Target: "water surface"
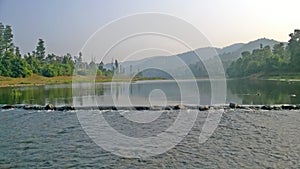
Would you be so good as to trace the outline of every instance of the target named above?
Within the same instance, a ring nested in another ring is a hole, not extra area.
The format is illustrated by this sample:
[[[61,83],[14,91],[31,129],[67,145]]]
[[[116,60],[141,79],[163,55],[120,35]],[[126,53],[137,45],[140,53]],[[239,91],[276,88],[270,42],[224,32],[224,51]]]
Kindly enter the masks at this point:
[[[141,159],[130,159],[117,156],[96,145],[83,130],[77,118],[75,111],[38,111],[18,109],[11,109],[7,110],[0,110],[0,168],[300,168],[300,111],[226,110],[218,126],[212,136],[205,143],[199,144],[199,136],[208,114],[207,111],[198,112],[197,120],[192,129],[180,143],[165,153],[152,157]],[[211,104],[211,93],[210,80],[200,80],[196,82],[200,91],[187,90],[183,97],[180,92],[180,88],[175,81],[150,81],[130,83],[100,83],[95,85],[90,83],[54,85],[23,87],[0,88],[0,104],[34,104],[43,105],[49,103],[59,106],[67,104],[81,106],[92,104],[102,105],[127,104],[128,99],[134,105],[169,104]],[[287,103],[300,104],[299,96],[300,82],[295,82],[230,80],[227,83],[227,95],[226,102],[234,101],[240,104],[280,104]],[[166,130],[174,121],[178,115],[178,111],[162,111],[160,117],[148,124],[131,123],[124,117],[133,115],[131,111],[101,111],[113,128],[119,132],[130,137],[144,138],[154,136]],[[182,83],[189,88],[192,82],[187,80]],[[154,111],[141,111],[141,113],[150,114]],[[200,102],[195,101],[196,96],[200,96]]]
[[[63,105],[67,104],[72,105],[86,105],[93,101],[90,96],[96,96],[96,100],[95,103],[99,105],[113,105],[117,103],[126,104],[129,99],[132,104],[139,105],[162,104],[167,100],[166,104],[175,104],[182,103],[186,104],[207,105],[211,105],[211,85],[209,80],[198,80],[197,83],[199,91],[195,91],[191,86],[191,90],[185,90],[185,93],[181,93],[178,84],[174,81],[146,81],[131,83],[99,83],[94,85],[90,83],[77,84],[73,84],[74,90],[72,90],[72,84],[55,85],[20,87],[14,87],[0,88],[0,104],[34,104],[43,105],[49,103],[56,105]],[[257,80],[227,80],[226,102],[227,103],[232,101],[241,104],[300,104],[300,82],[279,81]],[[182,84],[188,88],[194,83],[191,81],[186,81]],[[199,97],[200,101],[195,100]],[[74,91],[76,92],[74,96]]]
[[[163,154],[156,156],[143,159],[133,159],[123,158],[112,154],[99,147],[85,134],[80,125],[74,112],[38,111],[14,110],[0,110],[0,168],[40,168],[44,167],[57,168],[68,168],[72,167],[79,168],[300,168],[300,137],[299,133],[300,127],[300,111],[239,111],[227,110],[223,115],[219,125],[211,137],[205,143],[200,144],[198,140],[202,125],[207,115],[206,111],[199,113],[197,120],[193,128],[180,144]],[[116,129],[125,134],[134,133],[138,133],[138,137],[146,137],[153,134],[150,129],[140,133],[138,129],[131,128],[129,131],[120,124]],[[164,126],[163,119],[162,122],[152,126],[152,131]],[[164,118],[176,116],[176,113],[169,113]],[[124,121],[124,117],[116,116],[118,121]],[[102,112],[110,114],[112,112]]]

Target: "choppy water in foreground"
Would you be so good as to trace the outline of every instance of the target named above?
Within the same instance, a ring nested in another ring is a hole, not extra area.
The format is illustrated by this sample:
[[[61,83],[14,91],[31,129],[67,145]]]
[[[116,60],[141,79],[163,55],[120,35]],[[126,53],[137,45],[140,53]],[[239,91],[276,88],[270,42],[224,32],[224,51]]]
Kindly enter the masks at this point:
[[[223,115],[219,125],[211,137],[204,144],[199,144],[198,140],[203,121],[206,119],[207,112],[199,112],[197,120],[193,128],[188,135],[182,142],[166,153],[156,156],[143,159],[131,159],[119,157],[108,152],[97,146],[85,133],[81,127],[75,112],[69,111],[65,112],[47,111],[28,111],[20,109],[18,110],[0,110],[0,168],[77,168],[178,168],[300,168],[300,111],[279,111],[227,110]],[[167,112],[166,116],[161,116],[164,118],[171,118],[176,116],[176,112]],[[158,128],[166,123],[156,123]],[[127,129],[119,127],[120,132]],[[143,132],[146,137],[149,133]]]

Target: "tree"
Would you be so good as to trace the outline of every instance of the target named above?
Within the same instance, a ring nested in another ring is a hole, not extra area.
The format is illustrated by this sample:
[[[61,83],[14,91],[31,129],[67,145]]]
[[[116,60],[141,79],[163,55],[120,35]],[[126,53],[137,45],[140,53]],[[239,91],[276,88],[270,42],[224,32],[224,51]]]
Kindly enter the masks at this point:
[[[14,57],[11,61],[11,77],[26,77],[32,75],[32,71],[30,70],[28,65],[26,61],[23,58],[19,57]]]
[[[47,65],[43,68],[42,73],[42,75],[48,77],[53,77],[59,75],[57,73],[57,69],[54,68],[54,65]]]
[[[3,51],[1,52],[5,53],[8,52],[12,52],[14,51],[13,36],[11,26],[7,25],[6,25],[4,29],[4,31],[2,37],[2,49]]]
[[[91,69],[95,69],[96,68],[96,64],[93,58],[89,64],[89,68]]]
[[[259,73],[269,74],[280,70],[281,66],[282,66],[281,61],[282,60],[279,55],[280,55],[284,54],[284,50],[281,48],[285,46],[282,44],[278,44],[280,45],[276,45],[274,49],[272,51],[270,46],[264,46],[264,48],[261,44],[259,49],[254,49],[251,54],[249,51],[242,52],[242,57],[232,63],[227,70],[227,74],[231,77],[237,77],[248,76]]]
[[[32,70],[33,73],[38,74],[42,74],[41,71],[42,69],[41,64],[37,59],[35,55],[35,54],[34,50],[31,55],[31,53],[28,53],[26,57],[24,57],[26,61],[29,66],[30,70]]]
[[[11,68],[12,70],[12,61],[13,57],[14,57],[12,52],[5,52],[3,57],[1,59],[1,73],[0,75],[3,76],[11,77],[12,75]]]
[[[291,65],[293,68],[293,70],[299,71],[300,69],[300,38],[300,30],[296,29],[293,34],[292,32],[289,36],[290,36],[290,41],[289,39],[287,48],[289,52],[291,61]]]
[[[3,35],[4,31],[4,27],[2,23],[0,21],[0,58],[3,57],[3,52],[4,42]]]
[[[280,42],[282,43],[276,44],[273,46],[273,50],[272,51],[274,55],[277,55],[283,57],[285,56],[285,50],[284,43]]]
[[[68,55],[64,56],[62,64],[63,64],[63,66],[64,70],[63,75],[71,76],[73,74],[74,66],[74,62],[73,62],[71,54],[67,53],[67,54]]]
[[[252,54],[248,51],[245,51],[241,53],[242,57],[246,58],[244,57],[248,57]]]
[[[101,61],[98,67],[99,70],[103,71],[104,69],[104,65],[103,61]]]
[[[52,53],[53,54],[48,54],[46,58],[46,61],[52,63],[55,61],[56,55]]]
[[[19,47],[16,47],[15,50],[15,56],[19,58],[21,58],[21,56],[20,52]]]
[[[42,60],[45,58],[45,50],[44,41],[42,39],[38,39],[38,44],[36,48],[36,55],[37,59],[41,61]]]
[[[114,71],[115,70],[117,73],[119,68],[119,64],[116,58],[114,65],[115,67]]]
[[[14,47],[13,40],[12,28],[8,25],[5,26],[5,28],[1,22],[0,25],[0,76],[17,77],[24,77],[29,76],[33,73],[49,77],[61,75],[68,75],[68,76],[73,74],[74,66],[74,62],[70,53],[62,57],[51,54],[45,58],[45,47],[43,39],[38,39],[38,43],[36,49],[30,53],[27,54],[22,57],[19,47]]]
[[[78,62],[81,63],[82,63],[83,59],[82,61],[82,52],[79,52]]]

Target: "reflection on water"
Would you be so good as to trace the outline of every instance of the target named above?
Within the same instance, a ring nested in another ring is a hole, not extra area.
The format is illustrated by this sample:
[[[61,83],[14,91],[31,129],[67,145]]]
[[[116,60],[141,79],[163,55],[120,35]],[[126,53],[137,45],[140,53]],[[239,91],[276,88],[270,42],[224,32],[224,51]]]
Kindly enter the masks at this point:
[[[197,80],[198,91],[194,89],[192,81],[181,81],[179,84],[174,81],[149,81],[130,83],[125,82],[115,83],[99,83],[95,84],[89,83],[72,84],[20,87],[14,87],[0,88],[0,104],[36,104],[43,105],[49,103],[57,105],[64,105],[66,104],[79,106],[98,105],[155,105],[176,104],[180,103],[187,104],[198,104],[207,105],[211,104],[211,89],[209,80]],[[286,82],[259,80],[227,80],[227,102],[233,101],[242,104],[281,104],[285,103],[298,104],[300,103],[300,90],[300,82]]]
[[[57,105],[65,103],[71,103],[72,101],[72,89],[70,85],[49,85],[45,86],[41,86],[19,87],[12,87],[0,88],[0,104],[37,104],[42,105],[48,103],[52,103]]]
[[[227,82],[228,90],[227,97],[229,101],[235,101],[241,104],[284,104],[282,103],[289,104],[300,104],[300,82],[279,81],[261,80],[228,80]]]

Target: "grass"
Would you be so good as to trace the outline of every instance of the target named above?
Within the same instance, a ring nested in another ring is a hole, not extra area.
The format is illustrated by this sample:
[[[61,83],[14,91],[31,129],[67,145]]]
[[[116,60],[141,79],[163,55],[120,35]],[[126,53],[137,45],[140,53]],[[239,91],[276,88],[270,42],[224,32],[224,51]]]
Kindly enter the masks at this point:
[[[32,75],[32,76],[24,78],[16,78],[4,77],[0,76],[0,87],[15,86],[20,86],[37,85],[53,84],[60,83],[68,83],[72,82],[72,77],[64,76],[59,77],[55,77],[49,78],[37,75]]]
[[[36,75],[32,75],[32,76],[24,78],[16,78],[6,77],[0,76],[0,87],[19,86],[35,86],[53,84],[65,84],[72,83],[73,81],[73,76],[63,76],[51,77],[47,77]],[[96,82],[111,82],[112,78],[111,77],[97,76],[96,78],[93,76],[76,76],[75,81],[78,82],[91,82],[92,80]],[[131,80],[130,78],[120,78],[118,79],[114,79],[114,81],[123,81],[127,82],[131,81],[148,80],[158,80],[162,78],[135,78]]]

